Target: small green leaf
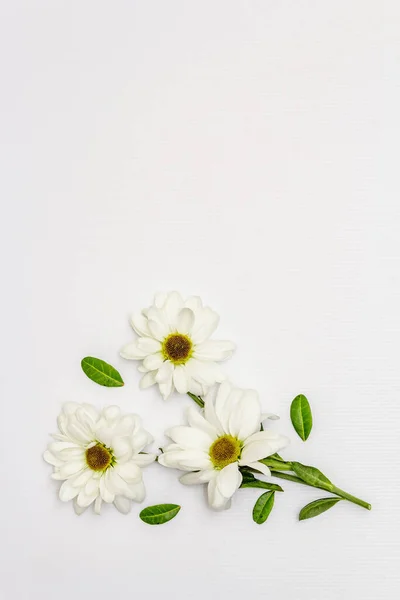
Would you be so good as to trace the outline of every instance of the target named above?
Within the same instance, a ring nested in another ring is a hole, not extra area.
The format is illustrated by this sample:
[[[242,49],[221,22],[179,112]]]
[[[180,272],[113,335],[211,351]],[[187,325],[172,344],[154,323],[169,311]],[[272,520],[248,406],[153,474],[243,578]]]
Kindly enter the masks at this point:
[[[307,399],[304,395],[300,394],[294,398],[291,404],[290,413],[291,420],[294,428],[297,433],[302,440],[306,441],[310,434],[312,427],[312,415],[310,405]]]
[[[333,485],[329,479],[320,471],[314,467],[303,465],[297,462],[292,462],[292,469],[297,476],[305,482],[312,486],[321,488],[325,489],[329,491],[333,491]]]
[[[89,379],[100,385],[107,387],[120,387],[124,385],[124,383],[118,371],[113,367],[111,365],[100,359],[92,357],[85,357],[81,362],[82,369]]]
[[[337,502],[341,501],[341,498],[333,497],[323,498],[312,502],[302,508],[299,514],[299,521],[315,517],[321,514],[334,506]]]
[[[256,502],[253,509],[253,520],[258,524],[263,524],[267,519],[273,507],[274,503],[274,491],[269,491],[261,495]]]
[[[247,471],[242,471],[243,479],[240,488],[258,488],[276,491],[283,492],[282,487],[277,484],[262,481],[256,478],[251,472]]]
[[[163,524],[171,520],[177,515],[181,508],[181,506],[174,504],[161,504],[159,505],[151,506],[144,509],[140,512],[139,516],[141,520],[148,524],[152,525],[156,525]]]

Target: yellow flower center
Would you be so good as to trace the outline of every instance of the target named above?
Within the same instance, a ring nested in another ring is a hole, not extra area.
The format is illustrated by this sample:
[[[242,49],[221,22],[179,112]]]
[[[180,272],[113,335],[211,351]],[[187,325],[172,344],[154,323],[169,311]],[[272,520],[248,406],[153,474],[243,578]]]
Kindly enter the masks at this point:
[[[236,438],[229,435],[224,435],[215,441],[210,448],[209,453],[211,459],[216,469],[222,469],[228,465],[238,460],[241,452],[241,442]]]
[[[113,456],[110,450],[102,444],[98,443],[96,445],[91,447],[86,450],[86,462],[89,468],[95,471],[103,471],[107,469],[111,464],[113,460]]]
[[[193,349],[193,345],[191,339],[186,335],[177,333],[173,333],[165,338],[162,345],[162,352],[165,360],[169,360],[175,364],[184,364],[190,359]]]

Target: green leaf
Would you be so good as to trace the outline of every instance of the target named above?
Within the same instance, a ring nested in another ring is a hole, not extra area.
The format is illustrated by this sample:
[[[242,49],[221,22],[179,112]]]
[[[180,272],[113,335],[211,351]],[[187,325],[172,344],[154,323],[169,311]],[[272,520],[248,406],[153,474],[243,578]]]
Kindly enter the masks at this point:
[[[300,394],[294,398],[291,404],[290,413],[291,420],[294,428],[297,433],[302,440],[306,441],[310,434],[312,427],[312,415],[310,405],[307,399],[304,395]]]
[[[81,362],[82,369],[89,379],[100,385],[107,387],[120,387],[124,385],[124,383],[118,371],[113,367],[111,365],[100,359],[92,357],[85,357]]]
[[[299,514],[299,521],[315,517],[321,514],[334,506],[338,502],[342,500],[341,498],[333,497],[323,498],[312,502],[302,508]]]
[[[261,495],[256,502],[253,509],[253,520],[258,524],[263,524],[267,519],[273,507],[274,503],[274,493],[272,490]]]
[[[333,485],[329,479],[320,471],[314,467],[303,465],[297,462],[292,462],[292,469],[297,476],[305,482],[312,486],[321,488],[329,491],[333,491]]]
[[[242,471],[243,479],[240,488],[257,488],[270,490],[282,492],[284,491],[280,485],[276,484],[262,481],[256,478],[251,472],[247,471]]]
[[[181,506],[174,504],[161,504],[148,507],[144,509],[140,512],[139,516],[141,520],[148,524],[152,525],[156,525],[163,524],[171,520],[177,515],[181,508]]]

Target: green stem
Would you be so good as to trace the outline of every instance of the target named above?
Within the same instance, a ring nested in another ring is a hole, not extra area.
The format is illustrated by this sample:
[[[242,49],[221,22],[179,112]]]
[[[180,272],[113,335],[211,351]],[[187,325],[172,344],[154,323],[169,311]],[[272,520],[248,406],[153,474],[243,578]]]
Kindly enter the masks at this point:
[[[274,467],[276,468],[271,470],[271,475],[277,478],[288,480],[293,482],[298,483],[326,491],[328,491],[327,489],[319,486],[314,486],[304,481],[298,477],[275,469],[280,469],[279,465]],[[371,510],[371,505],[368,503],[340,489],[335,486],[332,486],[331,492],[341,497],[342,498],[362,507],[368,510]],[[264,462],[269,459],[265,459],[259,462]],[[284,470],[289,470],[285,468]],[[285,466],[287,466],[288,462]]]
[[[278,460],[273,458],[274,457],[268,457],[264,459],[262,459],[259,461],[267,466],[272,469],[275,469],[281,471],[292,471],[292,466],[290,462],[286,462],[282,460]]]
[[[188,396],[199,406],[202,408],[204,407],[204,402],[201,397],[197,396],[196,395],[189,392],[188,391]]]
[[[354,496],[349,494],[341,489],[334,486],[332,491],[337,495],[347,500],[364,508],[368,510],[371,510],[371,504],[368,503]]]

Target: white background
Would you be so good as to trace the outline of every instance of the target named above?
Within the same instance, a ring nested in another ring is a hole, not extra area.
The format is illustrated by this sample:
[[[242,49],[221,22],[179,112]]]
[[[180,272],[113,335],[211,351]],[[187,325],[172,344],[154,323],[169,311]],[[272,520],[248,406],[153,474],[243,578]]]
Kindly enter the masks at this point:
[[[394,600],[399,582],[399,454],[400,212],[397,188],[399,79],[399,6],[372,0],[254,0],[26,1],[1,2],[0,23],[1,96],[2,305],[1,493],[0,600],[160,598],[167,600],[282,597],[286,600]],[[264,409],[280,412],[282,419],[271,426],[293,437],[285,456],[318,466],[339,486],[373,503],[372,513],[345,502],[316,519],[298,523],[299,508],[325,493],[287,483],[266,525],[254,525],[250,514],[258,491],[240,490],[230,511],[215,514],[207,508],[201,487],[181,487],[175,472],[153,465],[145,471],[148,504],[172,501],[183,505],[178,518],[163,527],[151,527],[138,520],[139,506],[127,517],[107,506],[99,518],[90,511],[79,517],[57,498],[57,486],[41,456],[64,400],[81,400],[101,406],[112,403],[141,414],[161,446],[165,427],[180,423],[189,399],[177,396],[164,404],[155,389],[139,392],[136,365],[119,357],[119,347],[135,338],[127,322],[131,311],[150,305],[154,291],[174,289],[200,296],[222,316],[216,337],[235,340],[239,350],[224,367],[236,384],[258,389]],[[80,359],[89,353],[109,361],[119,369],[127,383],[123,389],[103,389],[88,380],[80,370]],[[289,421],[290,400],[301,391],[310,398],[316,425],[306,445],[295,436]]]

